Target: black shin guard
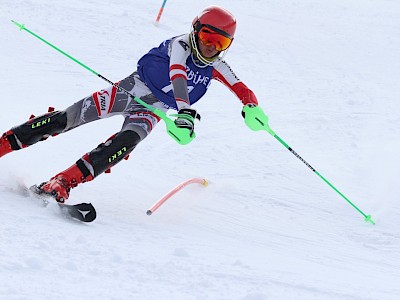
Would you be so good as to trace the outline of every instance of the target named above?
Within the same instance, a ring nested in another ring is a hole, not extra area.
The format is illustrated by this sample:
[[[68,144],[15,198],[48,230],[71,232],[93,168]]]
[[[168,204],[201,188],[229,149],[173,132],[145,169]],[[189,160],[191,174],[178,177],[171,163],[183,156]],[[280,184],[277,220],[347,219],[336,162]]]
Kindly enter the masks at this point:
[[[12,128],[12,131],[20,143],[27,146],[32,145],[41,140],[45,139],[50,136],[60,133],[64,130],[67,124],[67,119],[66,112],[62,111],[56,111],[40,116],[36,117],[21,125],[16,127]]]
[[[101,144],[95,149],[88,154],[89,159],[94,171],[94,176],[96,177],[116,164],[128,155],[136,146],[141,140],[139,134],[131,130],[127,130],[118,133],[104,143]]]

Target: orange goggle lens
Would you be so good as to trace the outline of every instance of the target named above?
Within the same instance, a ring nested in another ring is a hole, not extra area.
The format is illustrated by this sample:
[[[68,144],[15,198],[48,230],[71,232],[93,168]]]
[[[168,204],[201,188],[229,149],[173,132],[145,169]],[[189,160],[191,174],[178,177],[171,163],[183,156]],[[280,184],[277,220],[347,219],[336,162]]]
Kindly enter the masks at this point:
[[[227,49],[231,44],[232,43],[232,39],[225,36],[210,29],[206,27],[202,27],[198,34],[199,41],[200,40],[204,45],[209,46],[214,45],[217,51],[223,51]]]

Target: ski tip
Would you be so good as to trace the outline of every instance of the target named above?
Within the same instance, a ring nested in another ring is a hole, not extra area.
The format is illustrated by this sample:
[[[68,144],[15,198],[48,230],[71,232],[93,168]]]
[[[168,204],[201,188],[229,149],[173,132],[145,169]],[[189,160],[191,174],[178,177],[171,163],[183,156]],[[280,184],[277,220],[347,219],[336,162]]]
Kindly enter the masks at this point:
[[[150,216],[151,214],[152,216],[152,211],[151,210],[147,210],[146,214]]]

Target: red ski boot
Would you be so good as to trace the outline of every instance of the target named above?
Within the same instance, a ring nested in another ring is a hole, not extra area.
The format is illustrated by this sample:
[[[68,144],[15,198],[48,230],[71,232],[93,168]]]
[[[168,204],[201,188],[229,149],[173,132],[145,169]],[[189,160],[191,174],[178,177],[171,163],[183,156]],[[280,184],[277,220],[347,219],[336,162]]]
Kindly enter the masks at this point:
[[[69,198],[69,194],[71,189],[76,187],[78,184],[89,181],[93,179],[92,175],[85,177],[82,172],[78,167],[76,163],[69,168],[53,177],[47,182],[42,183],[38,188],[40,190],[44,193],[51,195],[59,202],[62,203]]]
[[[9,139],[9,135],[12,135],[13,133],[11,130],[3,134],[0,138],[0,157],[4,156],[4,155],[13,151],[13,150],[10,143]]]

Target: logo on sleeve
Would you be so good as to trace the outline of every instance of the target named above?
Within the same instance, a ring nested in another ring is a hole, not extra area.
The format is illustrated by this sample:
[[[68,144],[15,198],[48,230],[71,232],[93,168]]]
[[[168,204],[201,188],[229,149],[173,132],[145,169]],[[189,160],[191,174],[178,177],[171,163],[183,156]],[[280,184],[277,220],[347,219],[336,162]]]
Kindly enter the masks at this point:
[[[180,40],[179,43],[184,49],[186,52],[188,50],[189,46],[187,43],[182,40]]]

